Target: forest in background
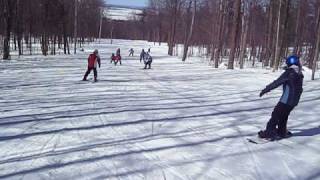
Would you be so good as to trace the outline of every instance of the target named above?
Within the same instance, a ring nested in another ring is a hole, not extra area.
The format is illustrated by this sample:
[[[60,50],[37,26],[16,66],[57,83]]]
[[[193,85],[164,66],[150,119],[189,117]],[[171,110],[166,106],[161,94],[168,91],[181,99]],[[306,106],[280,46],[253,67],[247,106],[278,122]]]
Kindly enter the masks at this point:
[[[33,54],[36,45],[40,44],[41,51],[43,55],[55,55],[58,48],[59,49],[63,49],[64,54],[70,54],[71,42],[80,47],[87,40],[91,40],[97,36],[100,22],[100,15],[101,7],[105,7],[104,0],[54,0],[0,0],[0,38],[1,42],[0,49],[0,54],[2,54],[4,59],[10,59],[10,48],[18,51],[19,55],[28,54]]]
[[[147,24],[148,29],[147,36],[149,41],[162,42],[167,42],[169,47],[168,54],[173,56],[173,51],[176,44],[180,43],[184,44],[184,51],[182,60],[184,61],[187,55],[189,46],[196,46],[206,48],[206,54],[211,60],[214,67],[218,68],[221,62],[224,57],[228,59],[228,68],[233,69],[235,63],[238,63],[240,68],[244,67],[244,60],[249,61],[254,65],[256,60],[260,61],[266,67],[272,67],[274,71],[280,67],[281,61],[290,54],[295,54],[301,57],[304,65],[307,66],[315,71],[317,67],[317,62],[319,58],[319,52],[320,30],[319,24],[320,16],[320,0],[149,0],[149,8],[144,18]]]
[[[70,54],[70,44],[81,46],[85,41],[89,41],[99,37],[106,38],[139,39],[146,40],[157,43],[168,43],[168,55],[175,55],[177,44],[183,44],[182,61],[186,60],[188,56],[192,56],[192,52],[189,47],[197,47],[204,50],[202,54],[210,59],[212,65],[217,69],[223,60],[227,59],[228,69],[233,69],[235,64],[244,69],[245,62],[255,65],[257,61],[262,62],[264,67],[271,67],[274,71],[278,70],[284,58],[290,54],[296,54],[301,57],[303,64],[313,70],[312,80],[318,65],[320,37],[320,0],[314,0],[149,0],[148,6],[138,15],[127,21],[120,21],[102,18],[101,8],[105,6],[105,1],[99,0],[82,1],[59,0],[55,1],[45,0],[0,0],[0,24],[4,24],[0,29],[0,36],[3,59],[9,59],[9,38],[14,43],[10,48],[18,49],[20,55],[29,50],[32,54],[32,44],[37,42],[41,44],[41,50],[44,55],[55,54],[56,48],[62,48],[65,54]],[[23,42],[28,46],[23,50]]]

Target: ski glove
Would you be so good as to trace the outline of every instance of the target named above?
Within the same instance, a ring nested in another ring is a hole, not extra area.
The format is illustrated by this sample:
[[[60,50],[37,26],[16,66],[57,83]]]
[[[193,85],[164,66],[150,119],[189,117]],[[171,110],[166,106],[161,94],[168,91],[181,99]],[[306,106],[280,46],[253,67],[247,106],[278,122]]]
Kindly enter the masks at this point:
[[[267,94],[267,90],[265,89],[264,89],[260,92],[259,96],[262,97],[266,92]]]

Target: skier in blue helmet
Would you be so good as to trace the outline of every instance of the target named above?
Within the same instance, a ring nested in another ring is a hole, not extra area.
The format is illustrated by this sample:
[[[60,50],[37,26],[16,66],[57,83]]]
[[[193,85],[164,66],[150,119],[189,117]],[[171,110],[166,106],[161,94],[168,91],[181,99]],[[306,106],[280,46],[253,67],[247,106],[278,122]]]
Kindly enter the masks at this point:
[[[270,84],[265,87],[260,93],[260,97],[274,89],[282,85],[283,87],[283,93],[278,103],[273,110],[271,118],[267,124],[266,129],[257,133],[260,138],[264,138],[274,140],[278,138],[284,138],[290,136],[291,132],[287,130],[287,123],[288,117],[291,111],[298,105],[301,95],[303,91],[303,79],[304,77],[302,73],[302,68],[298,56],[293,55],[286,58],[286,63],[285,72],[276,80]]]

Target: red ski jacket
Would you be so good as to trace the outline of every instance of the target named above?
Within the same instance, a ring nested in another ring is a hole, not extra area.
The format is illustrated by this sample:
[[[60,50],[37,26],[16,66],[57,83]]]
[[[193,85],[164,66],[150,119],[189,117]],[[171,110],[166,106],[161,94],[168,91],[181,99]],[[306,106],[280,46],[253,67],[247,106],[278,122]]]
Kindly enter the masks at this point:
[[[99,67],[100,67],[100,57],[95,54],[90,54],[88,58],[88,67],[91,68],[96,68],[98,63]]]
[[[117,55],[116,58],[117,61],[121,61],[121,56],[119,55]]]

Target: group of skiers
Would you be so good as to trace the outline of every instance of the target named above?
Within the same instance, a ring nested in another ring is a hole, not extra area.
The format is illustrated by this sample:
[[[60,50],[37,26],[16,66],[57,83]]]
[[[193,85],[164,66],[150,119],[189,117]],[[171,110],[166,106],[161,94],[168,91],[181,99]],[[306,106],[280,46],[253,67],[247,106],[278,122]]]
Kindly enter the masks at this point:
[[[285,138],[290,136],[293,134],[287,130],[287,125],[288,117],[293,109],[298,105],[301,95],[303,91],[303,79],[302,66],[298,56],[293,55],[286,58],[286,64],[285,71],[280,77],[270,84],[265,87],[260,93],[260,97],[274,89],[282,85],[283,87],[283,93],[279,101],[275,107],[272,113],[271,117],[266,126],[266,129],[258,132],[258,137],[265,139],[272,140],[279,138]],[[87,81],[87,77],[93,69],[94,75],[94,81],[97,81],[97,65],[100,69],[101,63],[100,58],[98,52],[98,50],[94,50],[94,52],[88,56],[88,68],[82,80]],[[143,59],[144,65],[145,63],[144,69],[151,68],[152,58],[150,54],[150,49],[146,53],[143,48],[140,54],[140,63]],[[111,63],[114,62],[116,66],[116,64],[121,61],[120,49],[117,49],[116,55],[112,54],[111,59]],[[135,53],[131,47],[129,56]]]
[[[88,65],[87,70],[83,78],[83,81],[87,81],[87,78],[91,71],[95,72],[94,73],[94,80],[96,83],[98,74],[97,73],[97,66],[101,67],[101,62],[98,50],[96,48],[93,53],[89,55],[88,60]],[[143,48],[140,54],[140,63],[143,59],[144,65],[145,63],[144,69],[151,69],[152,59],[153,59],[151,55],[150,54],[150,47],[146,53]],[[110,58],[110,63],[114,63],[114,65],[117,65],[119,62],[121,66],[122,64],[122,59],[120,51],[120,48],[118,48],[115,55],[113,52]],[[132,47],[129,51],[129,56],[134,56],[134,51]]]

